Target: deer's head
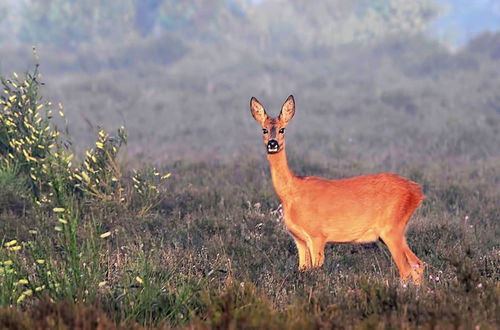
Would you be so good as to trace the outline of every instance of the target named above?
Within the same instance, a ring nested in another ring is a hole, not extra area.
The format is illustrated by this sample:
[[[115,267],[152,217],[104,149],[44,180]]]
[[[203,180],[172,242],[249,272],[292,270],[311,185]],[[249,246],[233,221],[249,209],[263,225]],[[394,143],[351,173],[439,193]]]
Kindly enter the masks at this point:
[[[285,145],[285,139],[284,135],[286,126],[293,116],[295,112],[295,104],[293,96],[291,94],[284,103],[278,117],[274,118],[270,118],[267,114],[264,108],[258,100],[254,97],[251,98],[250,105],[251,112],[255,120],[261,124],[262,128],[264,144],[266,145],[268,154],[274,154],[284,149]]]

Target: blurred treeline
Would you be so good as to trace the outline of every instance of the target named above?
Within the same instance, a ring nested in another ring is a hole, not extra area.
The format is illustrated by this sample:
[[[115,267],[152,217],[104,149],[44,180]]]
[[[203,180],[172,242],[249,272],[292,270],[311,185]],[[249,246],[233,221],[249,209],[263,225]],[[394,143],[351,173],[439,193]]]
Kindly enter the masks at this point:
[[[105,42],[121,43],[136,35],[145,37],[162,31],[185,41],[235,42],[234,38],[257,44],[261,47],[276,46],[276,41],[284,46],[299,40],[302,46],[313,47],[327,47],[342,43],[369,39],[397,32],[414,32],[422,30],[431,19],[435,18],[439,7],[431,0],[404,1],[392,0],[319,1],[293,0],[289,1],[277,0],[256,1],[244,0],[111,0],[107,1],[97,0],[80,1],[72,0],[6,0],[0,7],[3,19],[1,24],[0,41],[20,40],[24,42],[60,45],[66,47],[77,47],[83,43],[96,42]]]
[[[49,99],[65,104],[71,130],[79,143],[91,142],[98,122],[110,130],[125,124],[130,134],[130,152],[151,154],[155,157],[209,156],[247,153],[250,147],[261,152],[260,131],[248,112],[248,103],[251,96],[257,96],[273,115],[289,94],[295,94],[298,108],[288,136],[290,153],[320,158],[367,159],[390,166],[405,160],[428,162],[437,159],[469,160],[498,157],[500,140],[500,33],[479,35],[462,49],[452,51],[426,34],[431,23],[440,13],[438,2],[431,0],[405,1],[393,0],[317,1],[295,0],[284,1],[202,0],[119,0],[99,1],[54,0],[34,1],[6,1],[0,7],[4,19],[0,23],[0,71],[25,70],[30,62],[30,45],[37,45]]]
[[[162,65],[169,64],[182,57],[195,47],[208,47],[218,53],[218,59],[231,52],[247,52],[275,58],[289,57],[296,58],[316,56],[324,53],[339,45],[355,42],[363,42],[393,35],[421,33],[438,14],[440,8],[431,0],[405,1],[392,0],[320,1],[311,2],[304,0],[269,0],[253,2],[249,0],[112,0],[108,1],[96,0],[83,1],[69,0],[6,0],[0,6],[0,43],[7,47],[18,43],[67,51],[72,54],[82,54],[74,62],[68,61],[59,53],[54,63],[50,63],[46,70],[71,71],[81,69],[88,71],[129,66],[145,61]],[[8,54],[2,54],[0,65],[10,65]],[[16,60],[19,53],[11,57]]]

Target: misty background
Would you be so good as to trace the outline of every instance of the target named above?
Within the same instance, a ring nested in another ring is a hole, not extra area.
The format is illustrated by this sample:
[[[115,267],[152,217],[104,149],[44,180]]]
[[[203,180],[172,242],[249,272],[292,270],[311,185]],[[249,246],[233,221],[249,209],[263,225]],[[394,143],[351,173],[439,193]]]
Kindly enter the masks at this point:
[[[107,1],[41,0],[5,0],[0,3],[0,74],[5,75],[30,69],[38,58],[45,86],[42,92],[46,100],[63,103],[75,150],[80,151],[92,147],[98,125],[111,131],[123,125],[129,133],[128,156],[143,160],[208,159],[222,157],[264,155],[260,128],[250,115],[249,102],[251,96],[256,96],[271,114],[276,115],[287,96],[294,93],[297,105],[296,115],[287,132],[287,150],[292,157],[351,162],[368,160],[388,170],[401,163],[426,164],[445,160],[454,163],[495,160],[500,154],[500,0],[416,0],[412,1],[382,0],[329,1],[283,0],[111,0]]]

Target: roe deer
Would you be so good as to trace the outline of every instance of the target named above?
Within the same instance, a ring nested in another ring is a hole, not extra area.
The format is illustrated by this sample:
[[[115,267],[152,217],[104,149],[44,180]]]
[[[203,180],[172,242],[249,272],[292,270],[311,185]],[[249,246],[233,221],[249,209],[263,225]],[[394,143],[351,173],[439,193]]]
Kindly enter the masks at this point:
[[[299,262],[299,269],[303,270],[322,266],[324,262],[324,250],[326,242],[348,242],[365,243],[374,241],[380,238],[387,246],[398,268],[402,280],[407,281],[410,276],[416,284],[419,284],[423,275],[423,263],[409,248],[405,239],[405,229],[410,218],[424,198],[421,188],[417,183],[392,173],[382,173],[337,180],[330,180],[312,176],[304,177],[296,176],[288,166],[285,150],[285,128],[296,112],[294,99],[291,94],[285,102],[278,117],[270,118],[263,107],[256,98],[252,97],[250,103],[251,112],[256,121],[262,125],[264,143],[267,148],[267,157],[269,161],[273,185],[283,207],[285,225],[295,241],[298,250]]]

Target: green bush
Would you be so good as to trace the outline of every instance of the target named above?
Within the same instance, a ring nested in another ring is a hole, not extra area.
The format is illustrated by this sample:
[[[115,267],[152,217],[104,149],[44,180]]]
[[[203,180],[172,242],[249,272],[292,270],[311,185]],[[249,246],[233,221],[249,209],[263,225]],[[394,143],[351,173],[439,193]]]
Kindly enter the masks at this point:
[[[157,202],[158,196],[150,195],[153,186],[155,194],[159,192],[159,184],[150,177],[143,178],[141,188],[132,186],[127,195],[122,182],[122,169],[117,157],[120,149],[126,142],[126,134],[123,128],[119,129],[116,137],[111,137],[104,129],[99,130],[95,147],[85,153],[86,157],[80,165],[74,165],[75,157],[68,147],[72,144],[67,136],[62,135],[53,116],[57,112],[60,118],[64,118],[63,107],[59,104],[58,109],[53,111],[51,102],[43,102],[40,96],[40,76],[37,65],[32,72],[28,72],[22,77],[15,73],[9,78],[1,78],[4,89],[0,99],[0,179],[2,186],[2,209],[28,208],[30,216],[36,218],[36,225],[23,234],[29,238],[23,241],[5,235],[6,240],[0,250],[0,274],[3,278],[0,287],[0,305],[24,304],[25,300],[34,296],[47,295],[53,299],[67,299],[75,301],[91,301],[95,299],[99,286],[108,270],[102,259],[106,239],[111,233],[102,231],[102,225],[96,219],[103,211],[91,211],[104,202],[112,201],[118,204],[127,204],[126,198],[133,198],[135,193],[143,197],[139,202],[138,208],[145,214]],[[159,177],[160,173],[154,170],[154,178]]]

